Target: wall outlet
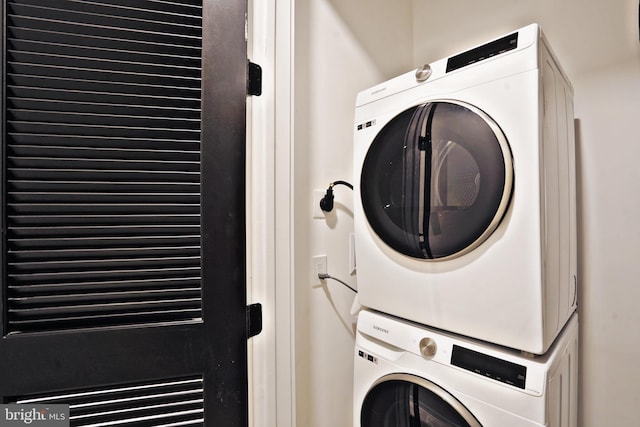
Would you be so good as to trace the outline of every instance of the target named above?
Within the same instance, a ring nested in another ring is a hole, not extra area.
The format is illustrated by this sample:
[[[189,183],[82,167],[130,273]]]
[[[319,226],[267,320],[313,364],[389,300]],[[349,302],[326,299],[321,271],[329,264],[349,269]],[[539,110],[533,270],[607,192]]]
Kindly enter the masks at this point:
[[[313,285],[321,285],[321,281],[318,276],[320,274],[327,274],[327,255],[318,255],[313,257],[312,256],[313,269],[312,267],[313,275]]]

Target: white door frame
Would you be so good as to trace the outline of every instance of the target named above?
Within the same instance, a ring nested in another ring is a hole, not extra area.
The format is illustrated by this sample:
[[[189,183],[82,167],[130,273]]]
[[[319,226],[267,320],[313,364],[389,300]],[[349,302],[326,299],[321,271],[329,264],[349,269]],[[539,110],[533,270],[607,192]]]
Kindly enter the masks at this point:
[[[294,0],[251,0],[249,4],[250,19],[248,26],[249,58],[263,68],[263,89],[261,97],[248,98],[248,132],[247,221],[248,248],[247,261],[248,303],[259,302],[263,307],[263,332],[249,341],[250,425],[257,427],[295,427],[295,351],[293,315],[293,257],[293,178],[293,60]]]

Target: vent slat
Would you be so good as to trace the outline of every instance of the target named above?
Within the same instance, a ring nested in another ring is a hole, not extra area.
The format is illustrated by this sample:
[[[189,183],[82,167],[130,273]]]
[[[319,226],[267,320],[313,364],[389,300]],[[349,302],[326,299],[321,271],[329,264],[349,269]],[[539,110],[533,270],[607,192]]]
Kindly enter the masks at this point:
[[[96,292],[141,291],[143,290],[148,291],[170,289],[178,287],[183,288],[196,288],[199,284],[199,276],[183,277],[154,279],[132,280],[125,280],[93,282],[68,282],[52,284],[36,284],[20,286],[13,286],[9,287],[9,292],[13,295],[59,295],[71,293],[87,292],[91,291]]]
[[[198,79],[200,75],[201,64],[198,58],[149,54],[141,51],[134,52],[78,47],[53,43],[23,41],[16,39],[9,39],[6,55],[9,62],[16,64],[71,68],[76,68],[86,70],[106,70],[126,73],[175,76],[187,79]]]
[[[28,52],[46,52],[50,50],[60,54],[65,54],[69,56],[124,60],[128,58],[151,63],[170,64],[191,67],[199,67],[201,63],[201,50],[196,48],[173,46],[169,48],[165,45],[132,43],[126,40],[108,39],[75,35],[56,31],[42,31],[26,28],[11,27],[11,33],[15,36],[7,40],[9,49]]]
[[[98,313],[95,306],[108,312],[115,308],[120,309],[127,307],[151,307],[171,301],[176,302],[190,302],[192,307],[197,307],[197,301],[200,297],[200,289],[186,290],[160,291],[153,293],[149,292],[89,293],[78,295],[10,297],[14,305],[13,311],[17,311],[26,306],[30,313],[38,311],[43,314],[47,308],[52,312],[58,313],[62,312],[70,313],[72,308],[77,311],[88,311],[92,313]],[[172,303],[172,307],[176,306]]]
[[[201,321],[200,195],[200,167],[202,2],[191,0],[7,0],[6,5],[5,40],[5,133],[6,267],[5,310],[10,333],[188,322]],[[89,420],[105,422],[126,415],[133,425],[148,417],[164,418],[165,409],[153,405],[145,409],[120,411],[108,406]],[[175,411],[165,419],[188,423],[202,418],[192,401],[175,405]]]
[[[200,267],[198,266],[173,268],[164,266],[159,266],[155,268],[149,268],[127,269],[126,266],[124,268],[108,270],[80,270],[57,272],[25,272],[15,271],[8,275],[14,285],[25,285],[41,283],[56,283],[93,280],[114,280],[126,278],[132,280],[163,278],[164,277],[184,277],[188,275],[196,276],[200,274]]]
[[[169,171],[188,172],[199,171],[199,161],[177,161],[168,159],[162,160],[157,159],[151,160],[132,160],[108,158],[80,158],[54,157],[8,156],[9,168],[31,168],[56,170],[65,169],[98,169],[121,170],[128,170],[144,172],[149,171]]]
[[[107,204],[103,205],[97,204],[51,204],[13,204],[8,207],[10,218],[21,215],[52,215],[57,214],[63,217],[71,215],[93,214],[97,212],[114,215],[126,215],[137,214],[141,215],[184,214],[195,214],[199,213],[200,205],[168,204],[123,204],[119,205]]]
[[[201,26],[200,11],[196,9],[176,8],[170,9],[165,6],[164,10],[159,8],[157,4],[148,4],[146,8],[141,2],[135,7],[129,3],[120,4],[112,2],[65,0],[59,0],[54,3],[49,0],[21,0],[21,4],[40,8],[50,11],[45,16],[55,15],[55,11],[62,14],[68,14],[72,15],[81,14],[87,14],[93,16],[98,15],[115,19],[133,19],[143,21],[155,21],[161,23],[168,19],[172,19],[171,25],[185,25],[195,27]]]
[[[12,36],[10,40],[27,43],[54,43],[67,46],[75,46],[79,48],[93,48],[99,50],[118,51],[130,53],[137,52],[143,55],[160,55],[169,59],[178,58],[192,58],[196,60],[201,60],[201,49],[199,45],[183,45],[140,40],[122,39],[101,36],[94,34],[63,32],[64,27],[49,29],[40,29],[31,27],[9,26],[9,32]]]
[[[200,112],[199,107],[199,99],[194,97],[174,97],[166,95],[160,96],[156,93],[145,94],[127,93],[116,90],[108,91],[95,91],[79,90],[79,88],[47,88],[40,86],[35,87],[14,85],[9,85],[6,89],[11,102],[22,99],[45,99],[54,105],[58,102],[75,102],[85,104],[91,108],[98,99],[104,104],[125,106],[127,108],[160,108],[178,110],[187,109]]]
[[[60,146],[62,145],[82,149],[143,150],[151,152],[164,152],[181,151],[197,153],[199,158],[199,141],[184,141],[161,139],[129,138],[101,137],[77,136],[58,135],[44,134],[40,135],[31,133],[9,133],[10,139],[16,143],[12,146],[36,145],[43,148]]]
[[[93,329],[126,325],[149,326],[164,324],[170,325],[188,322],[189,323],[202,322],[201,309],[171,309],[167,306],[157,311],[135,311],[128,313],[111,313],[61,316],[56,318],[48,317],[42,317],[27,319],[22,319],[17,316],[12,323],[23,333],[28,332],[40,332],[52,330],[57,330],[61,331],[78,329],[78,324],[82,325],[82,329]]]
[[[12,224],[17,227],[42,226],[78,225],[91,226],[132,225],[156,225],[160,224],[171,225],[199,225],[199,215],[195,214],[174,214],[140,215],[62,215],[58,213],[57,215],[28,215],[20,216],[14,215],[9,217]]]
[[[170,409],[172,413],[199,410],[203,407],[204,400],[197,398],[197,393],[194,393],[194,399],[190,400],[173,402],[169,399],[163,399],[157,402],[147,404],[143,406],[132,406],[140,402],[132,399],[128,399],[123,403],[129,403],[130,407],[119,404],[121,402],[112,403],[108,402],[100,407],[101,412],[78,411],[78,415],[73,418],[77,423],[86,420],[93,424],[107,421],[120,420],[126,416],[143,417],[153,415],[166,414],[166,410]],[[132,418],[127,418],[128,422]]]
[[[9,239],[10,247],[17,249],[41,249],[45,248],[49,250],[62,249],[98,249],[102,248],[109,249],[125,247],[131,247],[133,243],[141,246],[139,247],[165,245],[173,245],[178,248],[184,245],[200,245],[200,235],[178,235],[176,236],[163,236],[103,237],[96,237],[94,236],[83,238],[66,239],[66,241],[62,241],[58,238],[22,239]]]
[[[68,82],[73,79],[90,82],[108,81],[113,85],[131,85],[166,87],[181,87],[188,88],[194,91],[199,91],[199,69],[188,72],[179,68],[171,68],[169,73],[162,73],[161,67],[144,67],[139,64],[119,64],[111,62],[103,64],[89,63],[82,61],[71,60],[67,58],[59,58],[50,64],[44,64],[14,60],[8,61],[13,70],[12,75],[18,78],[37,78],[42,81],[56,79],[62,82]],[[10,51],[8,57],[11,58]]]
[[[46,111],[32,110],[26,110],[14,108],[9,109],[10,113],[8,120],[11,122],[37,122],[70,125],[103,125],[111,127],[132,127],[156,129],[156,128],[165,129],[169,126],[171,130],[192,130],[199,131],[200,122],[200,118],[189,119],[176,117],[154,116],[124,115],[117,107],[111,107],[112,114],[102,114],[83,112]]]
[[[35,403],[44,402],[53,404],[57,404],[65,403],[77,408],[102,405],[113,400],[132,400],[158,398],[160,396],[170,396],[183,395],[191,393],[202,393],[202,379],[194,377],[192,378],[178,379],[167,381],[122,385],[114,386],[113,388],[77,390],[62,394],[20,398],[16,403]]]
[[[10,262],[9,265],[13,266],[16,273],[25,272],[39,272],[43,271],[47,272],[70,271],[81,269],[102,269],[109,268],[111,269],[134,268],[138,269],[153,266],[172,267],[187,266],[198,266],[200,263],[200,256],[189,256],[177,257],[144,258],[113,259],[107,258],[91,260],[76,259],[72,260],[59,261],[17,262]]]
[[[74,203],[104,203],[123,204],[136,202],[153,204],[174,203],[196,204],[199,200],[199,194],[188,195],[180,194],[176,194],[172,195],[166,194],[159,195],[155,194],[129,193],[125,194],[111,193],[102,194],[90,193],[78,193],[74,194],[64,193],[11,193],[10,195],[17,203],[44,203],[51,202]]]
[[[44,178],[61,181],[67,180],[92,182],[90,181],[105,182],[103,181],[123,182],[130,182],[138,180],[146,182],[164,182],[169,181],[177,183],[183,183],[188,182],[195,183],[199,182],[199,172],[169,171],[154,171],[150,170],[142,171],[119,170],[63,169],[29,169],[9,168],[10,175],[9,179],[13,181],[28,180],[40,180]]]
[[[98,316],[105,313],[112,314],[122,314],[157,311],[164,308],[179,309],[193,309],[199,306],[199,291],[194,298],[171,298],[167,295],[168,300],[158,299],[152,300],[140,299],[133,301],[119,301],[109,300],[105,302],[97,297],[93,300],[87,298],[82,300],[75,300],[70,296],[63,300],[59,298],[58,305],[54,306],[42,305],[42,299],[31,298],[23,299],[13,299],[14,306],[9,310],[21,320],[40,318],[50,319],[65,318],[71,315]],[[79,301],[81,304],[72,304]],[[92,301],[88,305],[86,301]],[[24,305],[19,303],[25,301]]]
[[[20,238],[45,238],[66,237],[70,238],[87,237],[116,237],[121,236],[125,237],[134,236],[180,236],[197,235],[199,231],[199,224],[193,225],[166,225],[114,225],[101,227],[89,226],[77,226],[73,227],[65,226],[41,227],[9,227],[8,235],[9,239]]]
[[[138,76],[132,75],[126,76],[129,81],[125,81],[124,75],[119,81],[110,80],[115,76],[105,74],[98,76],[108,80],[86,79],[81,79],[65,77],[66,73],[60,73],[64,77],[15,74],[7,74],[7,84],[16,87],[24,86],[54,91],[89,92],[94,92],[121,95],[154,97],[162,97],[172,99],[179,99],[196,100],[200,99],[201,93],[200,88],[193,83],[189,86],[178,86],[159,84],[151,84],[150,79],[146,79],[145,76]],[[160,83],[181,83],[168,80]]]
[[[40,114],[47,112],[67,113],[92,114],[104,115],[109,114],[115,114],[125,117],[150,117],[154,118],[159,117],[165,117],[172,120],[200,120],[200,110],[187,108],[175,108],[158,106],[134,105],[119,103],[99,103],[91,101],[92,96],[82,101],[53,99],[45,98],[25,98],[9,97],[6,103],[13,109],[20,111],[36,111]]]
[[[7,122],[9,131],[22,133],[27,132],[34,132],[44,134],[75,135],[88,136],[105,136],[149,138],[166,138],[188,140],[193,140],[199,136],[200,132],[198,129],[190,130],[166,128],[156,128],[137,126],[123,126],[100,124],[96,120],[96,124],[61,123],[45,122],[12,121]]]
[[[20,396],[9,401],[21,404],[68,404],[70,409],[70,423],[75,426],[92,425],[127,425],[203,425],[204,411],[204,383],[200,376],[153,382],[118,385],[107,388],[96,388],[77,390],[64,393],[39,396]]]
[[[58,191],[63,193],[70,192],[79,193],[90,191],[99,193],[101,192],[135,194],[145,193],[164,194],[183,194],[187,193],[198,194],[199,188],[197,183],[176,183],[162,182],[156,183],[132,182],[120,183],[98,182],[58,181],[9,181],[8,186],[8,192],[32,191],[36,192],[49,190]]]
[[[201,36],[201,19],[186,17],[178,14],[164,15],[155,14],[149,11],[139,15],[140,17],[131,16],[130,9],[122,8],[104,8],[92,2],[63,1],[49,2],[45,1],[41,2],[34,1],[28,2],[22,1],[21,4],[9,3],[7,9],[7,16],[25,16],[49,23],[71,23],[82,26],[89,32],[109,31],[114,33],[133,32],[150,32],[162,34],[164,32],[198,40]]]
[[[28,302],[35,307],[42,306],[52,306],[82,302],[103,303],[133,301],[138,300],[142,301],[149,300],[183,298],[192,298],[199,297],[201,289],[197,288],[174,288],[147,290],[122,290],[118,291],[99,289],[77,289],[82,292],[77,294],[65,293],[54,295],[47,293],[38,293],[28,287],[26,292],[21,288],[11,288],[10,298],[19,302]]]
[[[169,32],[147,31],[131,28],[121,28],[98,25],[91,23],[76,22],[71,20],[59,20],[50,19],[34,16],[25,16],[18,13],[22,11],[10,10],[6,16],[8,29],[19,28],[35,29],[41,31],[57,33],[66,33],[91,37],[99,39],[112,39],[121,41],[140,42],[145,45],[150,44],[154,45],[175,46],[183,48],[191,48],[196,50],[201,48],[201,38],[178,35]],[[15,34],[9,34],[12,38]]]

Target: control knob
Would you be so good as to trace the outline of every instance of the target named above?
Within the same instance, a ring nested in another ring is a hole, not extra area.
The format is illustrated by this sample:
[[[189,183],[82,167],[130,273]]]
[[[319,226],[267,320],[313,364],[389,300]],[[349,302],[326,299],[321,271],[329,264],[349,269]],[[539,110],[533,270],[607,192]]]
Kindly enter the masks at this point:
[[[420,83],[425,81],[431,76],[432,72],[432,70],[429,64],[425,64],[423,65],[417,69],[415,75],[416,81]]]
[[[437,350],[437,346],[435,341],[431,338],[424,338],[420,341],[419,345],[421,354],[426,357],[432,357],[436,354]]]

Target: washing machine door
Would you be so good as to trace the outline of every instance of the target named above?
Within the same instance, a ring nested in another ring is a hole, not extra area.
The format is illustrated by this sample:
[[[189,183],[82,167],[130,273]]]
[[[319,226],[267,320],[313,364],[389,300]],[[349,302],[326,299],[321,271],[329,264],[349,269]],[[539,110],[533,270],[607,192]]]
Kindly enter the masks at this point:
[[[441,260],[460,256],[476,248],[496,229],[508,207],[513,183],[512,159],[507,140],[500,128],[489,116],[476,107],[458,101],[434,101],[413,107],[399,114],[385,125],[373,140],[365,157],[361,172],[360,193],[364,213],[373,231],[389,246],[403,254],[416,258],[431,260]]]
[[[483,427],[462,403],[443,389],[435,384],[422,378],[406,374],[395,374],[384,377],[376,383],[365,397],[361,410],[361,427]]]

